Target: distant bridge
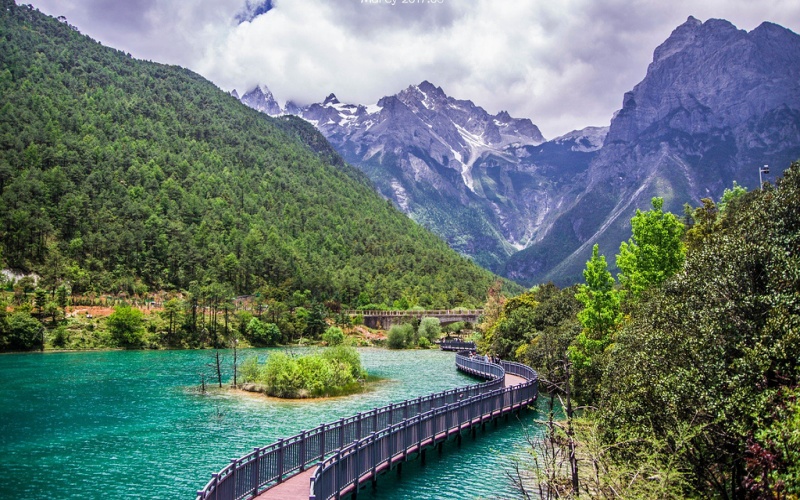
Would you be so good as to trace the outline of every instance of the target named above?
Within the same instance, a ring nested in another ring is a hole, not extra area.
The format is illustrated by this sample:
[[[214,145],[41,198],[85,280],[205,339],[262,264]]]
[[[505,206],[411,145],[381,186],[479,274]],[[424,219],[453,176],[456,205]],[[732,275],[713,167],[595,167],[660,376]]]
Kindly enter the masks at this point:
[[[391,326],[408,322],[413,319],[418,318],[431,317],[438,318],[443,326],[444,325],[460,322],[467,322],[476,323],[483,313],[483,309],[466,310],[468,309],[453,309],[451,310],[411,310],[393,311],[371,310],[346,310],[342,312],[351,316],[362,316],[364,321],[365,326],[370,328],[388,330]]]

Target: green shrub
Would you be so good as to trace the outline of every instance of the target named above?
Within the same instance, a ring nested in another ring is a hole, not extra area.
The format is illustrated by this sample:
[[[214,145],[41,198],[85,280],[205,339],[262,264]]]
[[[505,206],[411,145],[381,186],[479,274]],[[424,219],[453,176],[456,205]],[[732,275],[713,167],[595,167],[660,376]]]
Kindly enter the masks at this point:
[[[408,344],[414,340],[415,334],[414,328],[409,324],[403,324],[401,325],[393,325],[390,329],[387,335],[387,343],[389,348],[394,349],[404,349]]]
[[[259,368],[255,357],[248,359],[241,368],[243,378],[246,382],[255,381],[264,385],[268,394],[278,397],[291,398],[339,394],[352,390],[358,381],[366,377],[366,373],[361,365],[360,356],[354,348],[341,345],[299,357],[295,357],[282,353],[272,353],[263,368]]]
[[[3,338],[0,338],[0,346],[3,350],[18,351],[32,350],[41,348],[42,344],[42,335],[44,327],[37,319],[31,316],[29,312],[21,311],[16,311],[8,317],[7,324],[5,333],[0,328],[0,334],[3,334]]]
[[[120,347],[139,347],[142,343],[142,336],[144,320],[142,312],[129,306],[116,306],[112,314],[107,318],[106,323],[113,339]]]
[[[258,381],[260,369],[258,364],[258,360],[257,356],[251,356],[244,361],[240,366],[239,371],[242,378],[243,383],[254,383]]]
[[[301,389],[307,392],[308,395],[323,395],[327,387],[334,387],[333,373],[334,369],[333,363],[317,355],[308,355],[297,358],[297,364],[301,380]]]
[[[466,322],[455,322],[442,327],[442,331],[450,333],[459,333],[466,328]]]
[[[352,347],[340,345],[335,347],[329,348],[322,351],[321,356],[326,359],[336,362],[338,364],[343,364],[348,366],[354,379],[362,379],[366,377],[366,372],[362,367],[359,353]]]
[[[302,387],[303,381],[297,361],[293,358],[283,353],[274,353],[269,356],[258,380],[266,384],[268,394],[278,397],[294,397],[299,394]]]
[[[60,325],[53,331],[52,344],[55,347],[64,348],[69,340],[69,333],[64,325]]]
[[[440,337],[442,330],[439,318],[426,317],[421,320],[418,332],[420,339],[425,338],[431,343],[438,339]]]
[[[280,329],[273,323],[266,323],[254,317],[249,322],[246,329],[247,340],[254,346],[272,346],[277,344],[281,337]]]
[[[419,338],[418,345],[421,348],[427,349],[430,348],[432,344],[431,343],[428,339],[427,337],[422,337],[422,336]]]
[[[342,329],[334,326],[335,327],[329,327],[322,336],[322,340],[326,342],[330,346],[336,346],[343,343],[345,337]]]

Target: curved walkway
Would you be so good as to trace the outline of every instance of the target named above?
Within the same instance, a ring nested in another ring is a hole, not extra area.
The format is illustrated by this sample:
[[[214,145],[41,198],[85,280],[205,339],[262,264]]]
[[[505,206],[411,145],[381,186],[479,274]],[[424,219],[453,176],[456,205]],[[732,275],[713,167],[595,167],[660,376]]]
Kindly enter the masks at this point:
[[[313,500],[329,499],[356,492],[363,483],[376,480],[379,474],[415,456],[425,457],[425,449],[455,436],[460,440],[462,433],[508,413],[521,410],[537,399],[538,391],[538,376],[529,366],[508,362],[492,363],[485,357],[456,354],[456,365],[459,370],[489,381],[483,383],[462,387],[392,404],[328,423],[260,448],[237,459],[214,475],[205,487],[197,492],[197,500],[240,500],[254,498],[309,498]]]
[[[315,474],[316,468],[312,467],[304,472],[294,476],[273,487],[256,497],[259,500],[297,500],[309,498],[309,485],[311,477]],[[520,385],[528,381],[519,376],[506,373],[504,379],[504,387],[510,387]],[[443,436],[437,436],[437,440]],[[412,450],[413,453],[419,450]]]

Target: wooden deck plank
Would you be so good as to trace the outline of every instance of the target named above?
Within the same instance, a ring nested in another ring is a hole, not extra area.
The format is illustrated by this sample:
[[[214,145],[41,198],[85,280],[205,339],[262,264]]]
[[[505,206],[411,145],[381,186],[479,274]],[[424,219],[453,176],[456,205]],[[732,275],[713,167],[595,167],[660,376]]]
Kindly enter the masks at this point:
[[[313,466],[308,469],[296,475],[289,478],[267,490],[255,498],[261,500],[273,500],[296,499],[308,499],[310,494],[310,480],[316,470],[316,466]]]

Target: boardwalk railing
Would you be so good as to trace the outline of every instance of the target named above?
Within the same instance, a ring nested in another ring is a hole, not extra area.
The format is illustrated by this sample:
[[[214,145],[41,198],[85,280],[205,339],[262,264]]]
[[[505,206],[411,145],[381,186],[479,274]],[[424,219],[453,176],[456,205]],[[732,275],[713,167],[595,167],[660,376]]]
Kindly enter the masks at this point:
[[[530,404],[538,396],[538,381],[536,373],[524,364],[502,362],[502,366],[490,363],[483,357],[469,357],[459,354],[456,360],[459,369],[486,378],[494,377],[507,371],[526,379],[525,383],[473,395],[411,417],[364,437],[341,449],[334,455],[320,464],[311,479],[309,498],[313,500],[326,500],[355,492],[361,483],[376,479],[378,474],[407,459],[411,453],[424,453],[425,447],[434,445],[468,429]]]
[[[503,386],[503,370],[500,366],[485,362],[485,358],[479,356],[469,360],[469,369],[463,370],[491,380],[484,383],[435,393],[374,409],[330,423],[323,424],[315,428],[276,442],[264,447],[257,448],[242,457],[235,459],[218,473],[214,473],[205,487],[197,492],[197,500],[236,500],[255,497],[265,489],[303,471],[311,464],[317,464],[327,456],[349,444],[371,434],[388,428],[411,417],[439,408],[446,407],[452,403],[495,391]]]
[[[440,349],[444,351],[453,351],[472,350],[476,350],[476,343],[469,341],[460,341],[441,341],[439,344]]]

